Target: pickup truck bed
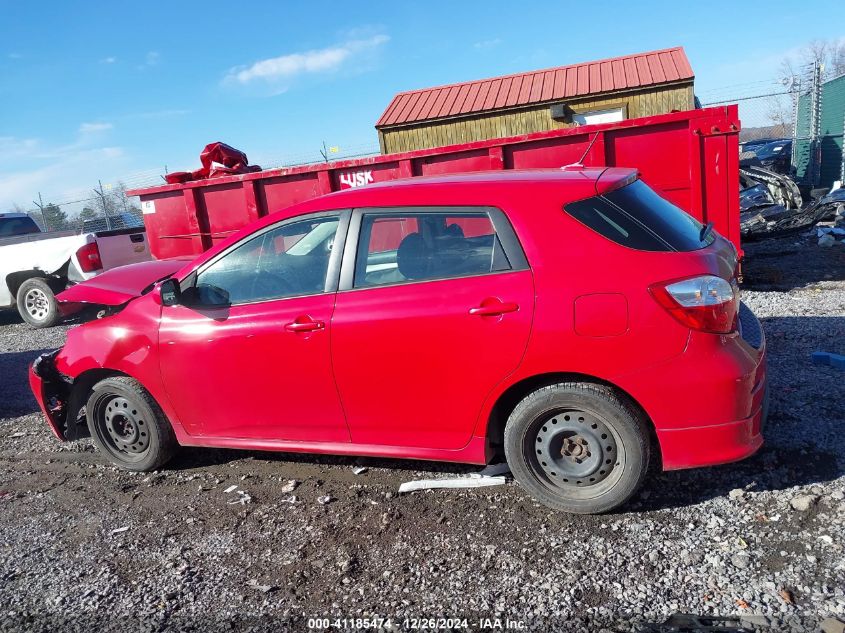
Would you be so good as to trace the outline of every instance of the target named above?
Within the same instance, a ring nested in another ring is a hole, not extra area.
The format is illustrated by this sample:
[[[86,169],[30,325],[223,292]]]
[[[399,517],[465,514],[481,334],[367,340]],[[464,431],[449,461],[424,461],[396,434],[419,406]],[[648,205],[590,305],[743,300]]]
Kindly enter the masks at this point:
[[[24,234],[0,239],[0,308],[17,308],[23,319],[34,327],[47,327],[56,323],[60,317],[54,295],[70,285],[90,278],[109,269],[151,259],[144,227],[138,227],[91,233],[81,233],[77,231],[62,231]]]

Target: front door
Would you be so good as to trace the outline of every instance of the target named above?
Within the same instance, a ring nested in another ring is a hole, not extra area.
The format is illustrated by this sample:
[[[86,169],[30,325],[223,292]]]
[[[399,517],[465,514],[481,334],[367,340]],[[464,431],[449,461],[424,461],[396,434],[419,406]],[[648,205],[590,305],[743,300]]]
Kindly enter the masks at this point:
[[[469,209],[357,211],[352,226],[361,226],[354,272],[348,271],[352,263],[346,255],[332,323],[332,354],[336,377],[353,443],[449,449],[463,448],[470,440],[483,403],[492,389],[518,367],[528,342],[533,312],[533,280],[520,247],[502,211]]]
[[[211,437],[333,442],[349,442],[349,435],[332,373],[329,343],[335,293],[329,269],[339,266],[339,256],[334,251],[342,214],[334,213],[285,221],[250,237],[199,269],[194,283],[183,291],[183,305],[163,307],[160,331],[161,369],[167,392],[182,423],[191,434]]]

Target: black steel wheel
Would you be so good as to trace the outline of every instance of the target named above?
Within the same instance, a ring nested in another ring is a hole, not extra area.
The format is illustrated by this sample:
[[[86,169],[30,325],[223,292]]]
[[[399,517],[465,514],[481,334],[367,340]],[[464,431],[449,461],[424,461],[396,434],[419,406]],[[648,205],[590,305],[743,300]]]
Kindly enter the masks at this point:
[[[642,484],[648,471],[650,452],[648,432],[642,417],[633,406],[608,387],[587,383],[562,383],[542,388],[530,394],[517,405],[509,418],[505,430],[505,449],[507,460],[516,479],[530,494],[549,507],[576,513],[598,513],[613,510],[628,501]]]
[[[98,382],[93,388],[86,406],[86,418],[91,435],[97,447],[106,454],[113,463],[122,468],[134,471],[147,471],[156,469],[168,461],[175,451],[177,444],[170,424],[153,398],[136,380],[126,377],[111,377]]]

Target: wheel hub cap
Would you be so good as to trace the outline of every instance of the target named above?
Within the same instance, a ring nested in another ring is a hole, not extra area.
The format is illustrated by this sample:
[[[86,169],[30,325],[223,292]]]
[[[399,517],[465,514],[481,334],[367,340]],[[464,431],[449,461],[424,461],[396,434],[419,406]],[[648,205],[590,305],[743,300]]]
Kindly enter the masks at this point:
[[[49,302],[45,293],[41,290],[37,288],[33,288],[26,293],[24,302],[27,312],[34,318],[38,320],[43,320],[47,315],[49,308]]]
[[[138,410],[124,397],[115,397],[108,402],[104,415],[105,429],[118,450],[134,454],[143,453],[149,446],[149,436],[147,432],[146,423],[140,416]]]
[[[557,413],[546,418],[539,427],[536,436],[535,456],[539,466],[550,482],[557,486],[588,486],[597,484],[607,478],[616,465],[617,455],[617,446],[615,438],[607,426],[599,417],[584,411],[567,411]]]

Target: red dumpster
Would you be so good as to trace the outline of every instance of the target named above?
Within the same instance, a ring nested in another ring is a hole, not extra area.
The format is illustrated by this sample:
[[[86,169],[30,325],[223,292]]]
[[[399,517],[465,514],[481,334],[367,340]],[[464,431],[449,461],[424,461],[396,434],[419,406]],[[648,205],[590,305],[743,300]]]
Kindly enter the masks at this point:
[[[666,114],[608,124],[592,125],[409,152],[270,170],[128,191],[129,195],[140,195],[151,252],[157,259],[198,254],[255,219],[317,196],[343,189],[391,179],[457,172],[530,168],[558,168],[581,160],[584,165],[632,167],[639,170],[644,180],[673,202],[703,222],[713,222],[715,229],[739,247],[738,110],[733,105]]]

